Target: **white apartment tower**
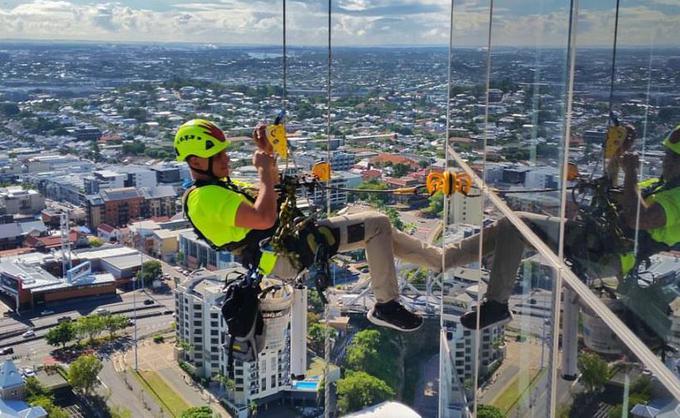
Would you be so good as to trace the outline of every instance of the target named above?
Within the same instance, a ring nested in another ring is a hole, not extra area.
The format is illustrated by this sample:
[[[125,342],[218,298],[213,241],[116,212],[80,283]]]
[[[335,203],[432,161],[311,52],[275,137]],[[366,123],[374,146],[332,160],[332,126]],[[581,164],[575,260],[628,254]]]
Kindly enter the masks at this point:
[[[178,341],[182,340],[189,349],[184,351],[182,359],[195,368],[197,374],[207,378],[220,374],[228,376],[228,358],[224,338],[227,329],[220,310],[224,296],[222,291],[225,277],[235,277],[239,269],[233,268],[224,270],[200,272],[178,285],[175,291],[177,326],[176,330]],[[292,287],[277,280],[265,278],[260,285],[264,289],[271,287],[261,304],[261,310],[265,323],[265,345],[256,362],[241,362],[234,359],[234,377],[235,389],[226,400],[240,413],[247,414],[247,406],[251,400],[266,398],[290,388],[291,364],[291,331],[292,305],[294,292]],[[297,353],[306,353],[306,348],[298,348]],[[306,366],[305,359],[294,362]]]

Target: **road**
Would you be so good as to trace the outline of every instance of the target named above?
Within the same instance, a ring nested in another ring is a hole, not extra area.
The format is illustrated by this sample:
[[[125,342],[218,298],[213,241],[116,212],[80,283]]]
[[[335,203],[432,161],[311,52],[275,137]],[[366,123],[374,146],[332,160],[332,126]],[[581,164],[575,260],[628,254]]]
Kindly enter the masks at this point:
[[[530,397],[524,397],[518,404],[508,415],[513,418],[522,418],[531,416],[544,417],[548,417],[548,398],[550,393],[548,389],[548,380],[550,373],[544,373],[534,388]],[[557,378],[557,399],[556,406],[566,404],[570,404],[572,400],[571,392],[571,387],[575,382],[565,380],[561,378]]]
[[[44,338],[27,341],[19,337],[19,339],[14,339],[12,343],[8,343],[14,348],[14,353],[12,357],[17,359],[18,362],[24,363],[24,367],[42,364],[44,360],[54,348],[46,343]],[[157,315],[151,317],[143,318],[139,318],[137,322],[138,332],[138,338],[142,338],[146,336],[152,335],[164,329],[168,329],[171,323],[175,321],[171,315]],[[126,328],[125,332],[131,336],[134,328],[133,326]],[[47,332],[47,329],[36,333],[38,337]],[[0,356],[0,359],[6,358],[10,356]],[[9,345],[3,341],[2,345]],[[156,309],[157,313],[161,309]],[[133,316],[131,312],[129,316]]]
[[[99,308],[105,309],[112,314],[122,314],[133,319],[135,305],[132,300],[136,298],[137,312],[139,316],[156,315],[171,315],[174,311],[174,297],[171,293],[161,294],[147,293],[141,289],[134,293],[130,292],[104,298],[89,299],[81,302],[74,302],[52,306],[48,309],[52,312],[48,315],[38,316],[23,315],[19,317],[5,318],[0,319],[0,347],[21,345],[31,343],[20,335],[29,329],[34,329],[37,337],[44,336],[50,327],[56,326],[59,318],[67,316],[74,320],[80,317],[93,313]],[[144,300],[153,300],[152,304],[144,304]]]
[[[161,407],[157,405],[153,397],[145,393],[135,378],[128,373],[116,371],[112,360],[105,360],[99,377],[102,384],[99,388],[98,392],[105,397],[109,396],[108,404],[123,407],[130,411],[132,417],[153,418],[160,416]]]

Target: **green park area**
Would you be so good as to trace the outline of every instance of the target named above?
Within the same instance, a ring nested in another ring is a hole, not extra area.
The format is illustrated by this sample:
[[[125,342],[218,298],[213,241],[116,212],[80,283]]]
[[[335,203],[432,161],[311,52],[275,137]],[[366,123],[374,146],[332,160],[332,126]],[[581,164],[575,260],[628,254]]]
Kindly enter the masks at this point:
[[[502,392],[491,402],[491,405],[495,406],[501,410],[504,414],[508,414],[511,410],[525,394],[530,394],[546,370],[542,370],[532,371],[523,370],[515,376]]]
[[[141,370],[137,373],[134,373],[137,378],[147,391],[151,394],[158,400],[160,405],[173,417],[179,417],[182,413],[184,411],[191,407],[169,386],[167,384],[157,372],[145,370]]]

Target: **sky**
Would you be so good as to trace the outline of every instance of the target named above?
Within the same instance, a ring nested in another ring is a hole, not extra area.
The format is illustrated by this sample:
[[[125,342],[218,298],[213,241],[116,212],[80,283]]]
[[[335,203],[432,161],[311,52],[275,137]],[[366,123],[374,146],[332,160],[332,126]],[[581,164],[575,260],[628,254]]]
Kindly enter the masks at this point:
[[[230,44],[280,45],[282,41],[282,0],[124,0],[113,2],[78,0],[36,0],[30,1],[0,0],[0,40],[81,40],[127,42],[188,42]],[[448,45],[451,0],[332,0],[332,39],[335,46]],[[562,47],[566,46],[570,2],[566,0],[495,0],[492,29],[492,46]],[[619,46],[680,46],[680,0],[621,0]],[[328,34],[328,0],[293,1],[287,0],[287,41],[289,45],[326,45]],[[583,46],[611,46],[616,0],[580,0],[577,30],[577,44]],[[469,47],[486,46],[488,39],[489,15],[489,0],[455,0],[453,25],[454,29],[454,46]]]

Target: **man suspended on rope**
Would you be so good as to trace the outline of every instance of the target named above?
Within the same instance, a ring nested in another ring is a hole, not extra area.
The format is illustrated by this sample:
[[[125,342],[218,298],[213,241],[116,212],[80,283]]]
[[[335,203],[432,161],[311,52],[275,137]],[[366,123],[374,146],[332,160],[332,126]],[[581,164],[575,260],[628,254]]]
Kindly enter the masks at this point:
[[[671,249],[680,243],[680,124],[662,141],[665,148],[661,177],[638,182],[639,159],[637,153],[629,152],[636,133],[630,125],[626,127],[628,139],[610,162],[607,170],[611,179],[617,179],[619,166],[623,168],[624,176],[623,190],[619,198],[621,210],[614,221],[620,226],[628,238],[635,238],[637,228],[638,241],[637,254],[628,249],[617,248],[608,254],[588,254],[576,261],[589,272],[601,278],[610,277],[618,278],[619,284],[627,274],[637,268],[641,261],[658,252]],[[522,236],[507,219],[503,218],[484,231],[483,253],[494,254],[486,296],[480,307],[479,325],[480,329],[509,322],[512,318],[507,303],[514,287],[516,274],[521,262],[525,242]],[[530,213],[518,213],[524,222],[553,247],[557,248],[560,218]],[[565,226],[565,254],[578,253],[587,243],[581,238],[593,231],[583,231],[583,226],[568,219]],[[468,329],[477,329],[477,312],[475,308],[461,317],[461,324]],[[464,244],[474,249],[479,245],[479,235],[464,240]],[[607,240],[612,237],[593,237],[602,240]]]
[[[275,186],[279,179],[275,158],[266,136],[265,125],[259,126],[253,131],[253,139],[257,146],[251,161],[258,171],[259,185],[256,198],[251,197],[247,192],[230,180],[229,156],[226,151],[229,143],[222,131],[213,122],[197,119],[184,123],[177,131],[174,142],[178,161],[187,161],[195,184],[184,194],[184,212],[200,238],[205,239],[213,248],[229,250],[240,256],[242,263],[248,267],[256,266],[264,274],[287,280],[293,280],[299,272],[287,257],[261,250],[260,242],[274,234],[278,217]],[[309,253],[308,243],[316,240],[321,232],[333,253],[365,248],[371,276],[371,284],[377,304],[366,315],[372,323],[402,331],[414,331],[422,325],[422,318],[404,308],[399,301],[399,291],[394,260],[395,256],[409,262],[425,266],[435,271],[441,271],[441,250],[393,228],[387,216],[378,212],[369,211],[361,213],[334,217],[319,221],[311,233],[293,245],[298,253]],[[449,259],[457,266],[475,261],[475,255],[453,251]],[[303,267],[311,267],[308,260]]]

